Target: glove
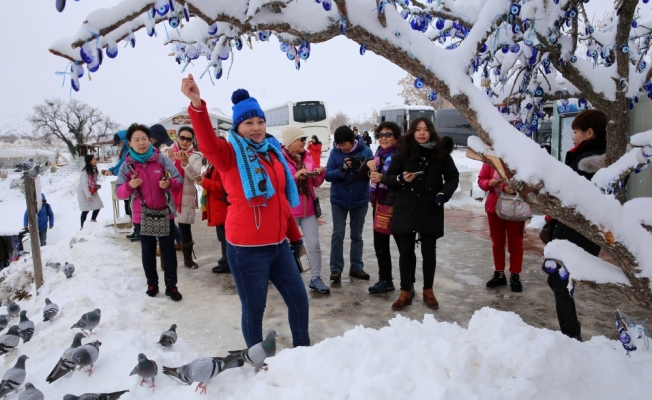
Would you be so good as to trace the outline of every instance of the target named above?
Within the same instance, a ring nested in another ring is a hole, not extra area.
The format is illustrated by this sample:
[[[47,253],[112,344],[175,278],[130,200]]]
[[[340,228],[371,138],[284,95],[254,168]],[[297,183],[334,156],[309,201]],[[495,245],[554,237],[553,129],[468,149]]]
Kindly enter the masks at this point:
[[[442,193],[438,193],[435,199],[435,202],[440,206],[447,202],[446,196]]]

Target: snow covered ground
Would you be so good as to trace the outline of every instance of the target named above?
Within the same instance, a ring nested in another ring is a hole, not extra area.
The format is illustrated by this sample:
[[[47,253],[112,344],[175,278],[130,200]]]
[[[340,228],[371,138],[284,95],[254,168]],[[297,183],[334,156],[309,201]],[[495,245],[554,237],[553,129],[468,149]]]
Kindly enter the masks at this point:
[[[582,344],[557,332],[528,326],[516,314],[485,308],[477,311],[465,329],[455,324],[437,321],[429,314],[420,322],[397,316],[388,327],[376,330],[360,326],[339,337],[330,338],[309,348],[281,350],[269,363],[269,370],[257,374],[249,367],[226,371],[209,385],[206,398],[235,399],[368,399],[392,399],[416,396],[440,399],[524,399],[607,398],[626,394],[634,398],[647,398],[652,391],[652,356],[641,342],[638,350],[627,357],[620,343],[598,336]],[[20,354],[27,354],[27,380],[44,392],[47,399],[58,399],[67,393],[104,392],[131,390],[122,399],[187,399],[197,395],[194,388],[177,382],[159,372],[156,392],[139,385],[140,379],[128,375],[136,363],[137,354],[142,352],[162,366],[179,366],[201,356],[222,356],[226,354],[200,354],[193,345],[184,339],[184,326],[178,326],[179,339],[172,349],[164,349],[157,344],[159,335],[173,323],[163,314],[161,305],[170,300],[161,295],[153,299],[145,296],[143,289],[146,285],[139,254],[123,250],[112,238],[112,228],[103,227],[112,218],[110,185],[106,179],[100,191],[105,205],[96,224],[87,222],[84,230],[79,230],[79,214],[75,189],[79,173],[72,166],[42,177],[43,190],[55,212],[55,228],[49,232],[48,245],[42,249],[43,262],[67,262],[75,264],[76,274],[69,281],[60,273],[45,267],[45,283],[37,295],[32,286],[30,298],[18,302],[36,326],[34,337],[0,362],[0,374],[10,368]],[[93,336],[83,341],[100,340],[102,344],[93,375],[78,371],[49,385],[44,380],[71,342],[76,330],[69,329],[82,314],[96,308],[102,309],[102,319]],[[20,229],[25,205],[19,189],[9,189],[10,181],[17,175],[10,173],[10,178],[0,182],[0,212],[3,230],[14,226]],[[53,323],[42,322],[41,316],[46,296],[61,307],[61,313]],[[27,255],[3,272],[2,276],[12,276],[33,268]],[[206,331],[205,339],[219,349],[221,339]],[[456,156],[456,161],[478,169],[472,162]],[[220,318],[221,309],[217,306],[211,318]],[[7,399],[16,399],[18,395],[10,394]]]

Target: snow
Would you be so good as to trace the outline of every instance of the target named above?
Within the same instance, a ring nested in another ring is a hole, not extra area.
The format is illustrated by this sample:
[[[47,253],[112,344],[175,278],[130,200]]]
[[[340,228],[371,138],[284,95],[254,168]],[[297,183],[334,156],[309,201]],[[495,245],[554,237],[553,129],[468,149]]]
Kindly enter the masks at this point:
[[[553,240],[546,245],[544,249],[544,258],[551,259],[560,260],[568,270],[572,279],[582,281],[591,281],[597,283],[615,283],[630,286],[629,280],[621,269],[588,253],[575,244],[565,240]]]

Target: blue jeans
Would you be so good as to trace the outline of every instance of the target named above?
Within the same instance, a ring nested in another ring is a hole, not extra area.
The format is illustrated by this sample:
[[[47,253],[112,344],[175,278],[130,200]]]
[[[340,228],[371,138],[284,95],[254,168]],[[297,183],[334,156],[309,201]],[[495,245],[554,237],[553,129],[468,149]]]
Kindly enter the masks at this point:
[[[40,228],[39,230],[39,234],[40,246],[44,246],[46,245],[47,235],[47,229],[41,230]]]
[[[263,341],[262,321],[266,305],[269,280],[273,283],[283,298],[288,308],[288,317],[293,339],[293,346],[309,346],[310,342],[308,325],[309,317],[308,299],[305,287],[287,240],[280,244],[255,247],[235,246],[227,242],[227,257],[241,302],[242,311],[241,326],[246,345],[250,347]]]
[[[364,264],[362,259],[363,247],[362,233],[366,216],[368,209],[368,204],[357,208],[349,209],[331,203],[333,226],[333,232],[331,238],[330,268],[332,272],[342,272],[344,268],[343,244],[345,235],[347,214],[350,214],[350,237],[351,241],[350,252],[350,272],[363,270]]]

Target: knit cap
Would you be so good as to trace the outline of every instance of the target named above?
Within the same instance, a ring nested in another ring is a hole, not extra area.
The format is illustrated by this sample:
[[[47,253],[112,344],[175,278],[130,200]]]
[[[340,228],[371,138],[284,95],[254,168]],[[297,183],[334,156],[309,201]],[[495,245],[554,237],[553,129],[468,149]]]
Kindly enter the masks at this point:
[[[248,119],[258,117],[262,118],[266,121],[265,115],[256,99],[250,96],[247,90],[243,89],[239,89],[234,91],[231,98],[233,104],[232,111],[233,109],[232,129],[237,132],[237,128],[239,124]]]
[[[309,136],[299,127],[291,125],[285,128],[282,134],[283,136],[283,145],[287,147],[288,146],[298,139]]]

